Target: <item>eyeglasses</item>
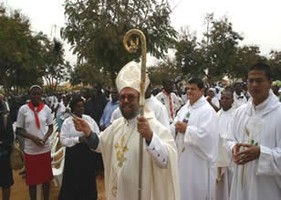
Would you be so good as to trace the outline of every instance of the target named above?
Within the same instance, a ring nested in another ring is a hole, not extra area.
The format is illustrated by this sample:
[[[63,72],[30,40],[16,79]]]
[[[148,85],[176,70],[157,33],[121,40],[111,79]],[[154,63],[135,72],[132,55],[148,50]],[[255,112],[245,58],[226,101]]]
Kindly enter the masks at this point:
[[[128,95],[124,94],[120,94],[122,95],[119,95],[119,101],[125,101],[126,98],[128,102],[131,102],[137,98],[138,97],[132,94],[126,94]]]

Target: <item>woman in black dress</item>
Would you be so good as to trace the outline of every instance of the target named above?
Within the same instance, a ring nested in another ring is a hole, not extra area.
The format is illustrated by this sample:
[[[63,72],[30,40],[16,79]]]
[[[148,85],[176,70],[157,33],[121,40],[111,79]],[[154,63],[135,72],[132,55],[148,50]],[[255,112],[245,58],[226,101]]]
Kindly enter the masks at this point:
[[[96,161],[96,155],[87,145],[83,140],[85,136],[83,133],[76,130],[73,122],[72,117],[68,117],[63,123],[61,128],[60,139],[62,145],[66,146],[66,150],[64,170],[63,175],[62,184],[59,196],[59,200],[96,200],[97,198],[96,179],[95,175]],[[99,128],[95,121],[89,116],[83,114],[85,109],[83,99],[79,97],[73,97],[69,105],[72,111],[75,115],[84,119],[89,123],[93,132],[99,133]]]

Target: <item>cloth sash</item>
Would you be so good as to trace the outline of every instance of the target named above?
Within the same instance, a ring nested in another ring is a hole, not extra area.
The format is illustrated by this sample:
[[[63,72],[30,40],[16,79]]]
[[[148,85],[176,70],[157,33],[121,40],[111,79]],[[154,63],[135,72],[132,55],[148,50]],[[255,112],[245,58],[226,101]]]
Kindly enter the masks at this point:
[[[174,119],[174,115],[173,104],[172,100],[171,93],[168,94],[164,89],[163,92],[166,96],[168,96],[169,103],[170,115],[172,119]]]
[[[39,130],[40,128],[40,123],[39,119],[38,114],[44,107],[44,103],[40,102],[37,108],[33,106],[32,102],[30,102],[29,101],[28,106],[34,113],[36,125]]]

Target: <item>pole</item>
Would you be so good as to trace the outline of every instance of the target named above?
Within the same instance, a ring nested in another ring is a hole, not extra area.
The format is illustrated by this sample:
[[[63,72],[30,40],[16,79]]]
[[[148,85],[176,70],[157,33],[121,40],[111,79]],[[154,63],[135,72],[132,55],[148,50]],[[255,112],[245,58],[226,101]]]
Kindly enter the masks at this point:
[[[123,39],[123,44],[126,50],[130,53],[134,53],[138,50],[139,46],[139,40],[140,38],[141,46],[141,73],[140,92],[140,103],[139,101],[140,107],[140,115],[143,116],[144,114],[145,93],[146,72],[146,40],[145,36],[141,30],[137,29],[130,29],[125,35]],[[142,200],[142,177],[143,157],[143,139],[141,135],[140,134],[139,143],[139,169],[138,190],[138,200]]]

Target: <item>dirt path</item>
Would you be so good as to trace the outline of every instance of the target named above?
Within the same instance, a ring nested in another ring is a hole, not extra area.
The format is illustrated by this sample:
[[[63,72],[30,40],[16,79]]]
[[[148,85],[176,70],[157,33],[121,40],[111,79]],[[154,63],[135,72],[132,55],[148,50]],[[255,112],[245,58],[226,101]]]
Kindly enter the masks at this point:
[[[18,173],[18,171],[14,171],[13,176],[14,174],[14,184],[11,189],[11,200],[29,200],[28,189],[27,184],[26,186],[25,181]],[[99,195],[98,200],[105,200],[104,187],[104,181],[103,177],[99,176],[97,178],[97,187]],[[50,200],[57,200],[59,191],[59,187],[55,187],[53,183],[54,182],[51,183]]]

